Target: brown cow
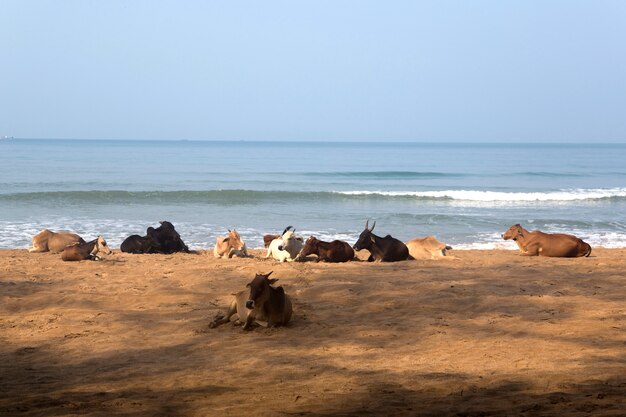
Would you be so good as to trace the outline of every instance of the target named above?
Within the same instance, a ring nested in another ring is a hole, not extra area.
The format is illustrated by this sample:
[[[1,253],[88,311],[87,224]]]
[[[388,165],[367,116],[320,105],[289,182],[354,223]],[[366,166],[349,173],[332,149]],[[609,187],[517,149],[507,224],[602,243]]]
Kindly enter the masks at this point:
[[[271,327],[284,325],[290,320],[292,313],[292,304],[288,295],[286,295],[282,287],[271,287],[278,279],[268,279],[272,272],[265,274],[256,274],[254,279],[246,285],[251,289],[248,291],[242,291],[236,294],[228,309],[226,316],[219,312],[214,319],[208,326],[212,328],[228,322],[233,315],[237,314],[239,322],[243,323],[243,329],[248,331],[254,323],[267,327]]]
[[[43,229],[36,235],[32,239],[32,247],[27,250],[30,252],[62,252],[67,246],[79,243],[86,243],[79,235],[67,232],[54,232],[47,229]]]
[[[248,257],[247,249],[239,234],[236,230],[229,230],[227,231],[229,232],[228,236],[216,238],[216,243],[214,249],[214,256],[217,258],[221,258],[225,257],[232,258],[233,256],[242,257]]]
[[[338,240],[327,242],[319,240],[312,235],[305,243],[303,248],[298,255],[295,260],[300,260],[305,257],[312,254],[317,255],[316,261],[334,262],[345,262],[353,260],[355,253],[352,247],[346,242]]]
[[[98,236],[98,238],[92,241],[85,243],[77,243],[67,247],[62,251],[61,257],[63,261],[78,261],[90,259],[93,260],[99,260],[99,253],[109,254],[113,253],[102,236]]]
[[[416,238],[406,242],[406,246],[408,247],[410,256],[414,259],[439,259],[448,256],[447,251],[453,248],[439,241],[433,236],[427,236],[423,238]]]
[[[512,239],[516,242],[520,250],[520,254],[524,256],[572,257],[588,257],[592,250],[590,245],[575,236],[567,234],[550,234],[537,231],[530,232],[526,230],[519,224],[514,224],[501,236],[506,240]]]

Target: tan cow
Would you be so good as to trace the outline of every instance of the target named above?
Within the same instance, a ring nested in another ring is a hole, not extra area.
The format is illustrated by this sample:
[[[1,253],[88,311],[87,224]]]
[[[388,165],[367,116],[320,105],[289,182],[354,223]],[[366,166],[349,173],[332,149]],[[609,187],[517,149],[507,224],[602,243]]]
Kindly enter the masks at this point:
[[[85,243],[77,243],[67,247],[62,251],[61,257],[63,261],[71,261],[94,260],[99,260],[100,258],[98,255],[102,253],[107,254],[111,254],[112,252],[104,238],[102,236],[98,236],[98,238],[92,241]]]
[[[229,230],[228,236],[216,238],[216,243],[214,249],[214,256],[217,258],[222,258],[226,257],[231,258],[234,256],[239,257],[248,257],[247,249],[245,244],[236,230]]]
[[[591,246],[587,243],[573,235],[565,234],[550,234],[537,231],[530,232],[526,230],[519,224],[515,224],[508,229],[502,236],[506,240],[512,239],[517,243],[521,255],[526,256],[568,257],[588,257],[592,250]]]
[[[27,250],[30,252],[62,252],[67,246],[79,243],[86,243],[79,235],[67,232],[53,232],[47,229],[43,229],[36,235],[32,239],[32,247]]]
[[[447,254],[448,249],[449,250],[453,248],[439,241],[432,235],[421,238],[416,238],[407,242],[406,245],[408,247],[410,256],[415,259],[439,259],[446,257],[453,259],[455,258]]]

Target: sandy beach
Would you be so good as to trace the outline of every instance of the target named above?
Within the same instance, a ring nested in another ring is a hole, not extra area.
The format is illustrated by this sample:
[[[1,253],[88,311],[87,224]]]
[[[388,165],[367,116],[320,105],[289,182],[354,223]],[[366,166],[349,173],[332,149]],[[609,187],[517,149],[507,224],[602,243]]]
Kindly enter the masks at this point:
[[[117,251],[100,262],[63,263],[58,254],[35,254],[22,250],[0,250],[0,415],[14,416],[282,416],[441,416],[537,415],[626,416],[626,249],[595,249],[590,258],[566,259],[520,257],[516,251],[452,251],[458,260],[428,260],[381,264],[354,262],[346,264],[298,263],[281,264],[260,258],[261,250],[251,259],[216,260],[210,251],[171,255],[129,255]],[[259,272],[272,272],[294,301],[294,317],[288,327],[246,331],[230,323],[211,330],[208,322]]]

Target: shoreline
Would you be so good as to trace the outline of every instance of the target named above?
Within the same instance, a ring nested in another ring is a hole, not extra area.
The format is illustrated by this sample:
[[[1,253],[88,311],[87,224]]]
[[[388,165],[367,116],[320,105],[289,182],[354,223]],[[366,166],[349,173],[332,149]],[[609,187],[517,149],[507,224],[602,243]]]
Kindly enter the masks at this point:
[[[208,249],[194,254],[132,255],[116,251],[102,261],[61,262],[60,255],[18,250],[0,250],[0,413],[28,416],[63,415],[171,415],[175,416],[304,415],[312,416],[413,415],[618,415],[626,406],[625,335],[626,325],[626,249],[596,249],[589,258],[522,257],[510,250],[452,250],[457,259],[403,261],[395,263],[352,262],[344,264],[300,262],[282,264],[261,258],[263,251],[253,250],[255,258],[216,259]],[[229,323],[212,330],[207,326],[217,313],[224,312],[234,293],[244,289],[255,273],[271,272],[293,300],[294,316],[287,327],[246,331]]]

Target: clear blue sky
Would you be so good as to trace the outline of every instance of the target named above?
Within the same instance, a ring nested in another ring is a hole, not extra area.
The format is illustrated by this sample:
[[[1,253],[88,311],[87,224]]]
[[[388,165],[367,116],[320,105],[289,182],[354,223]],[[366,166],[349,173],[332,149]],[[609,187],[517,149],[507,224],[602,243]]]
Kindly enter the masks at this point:
[[[328,140],[626,142],[626,0],[543,1],[340,1],[140,1],[64,1],[0,0],[0,135],[36,138],[190,139],[203,140]]]

